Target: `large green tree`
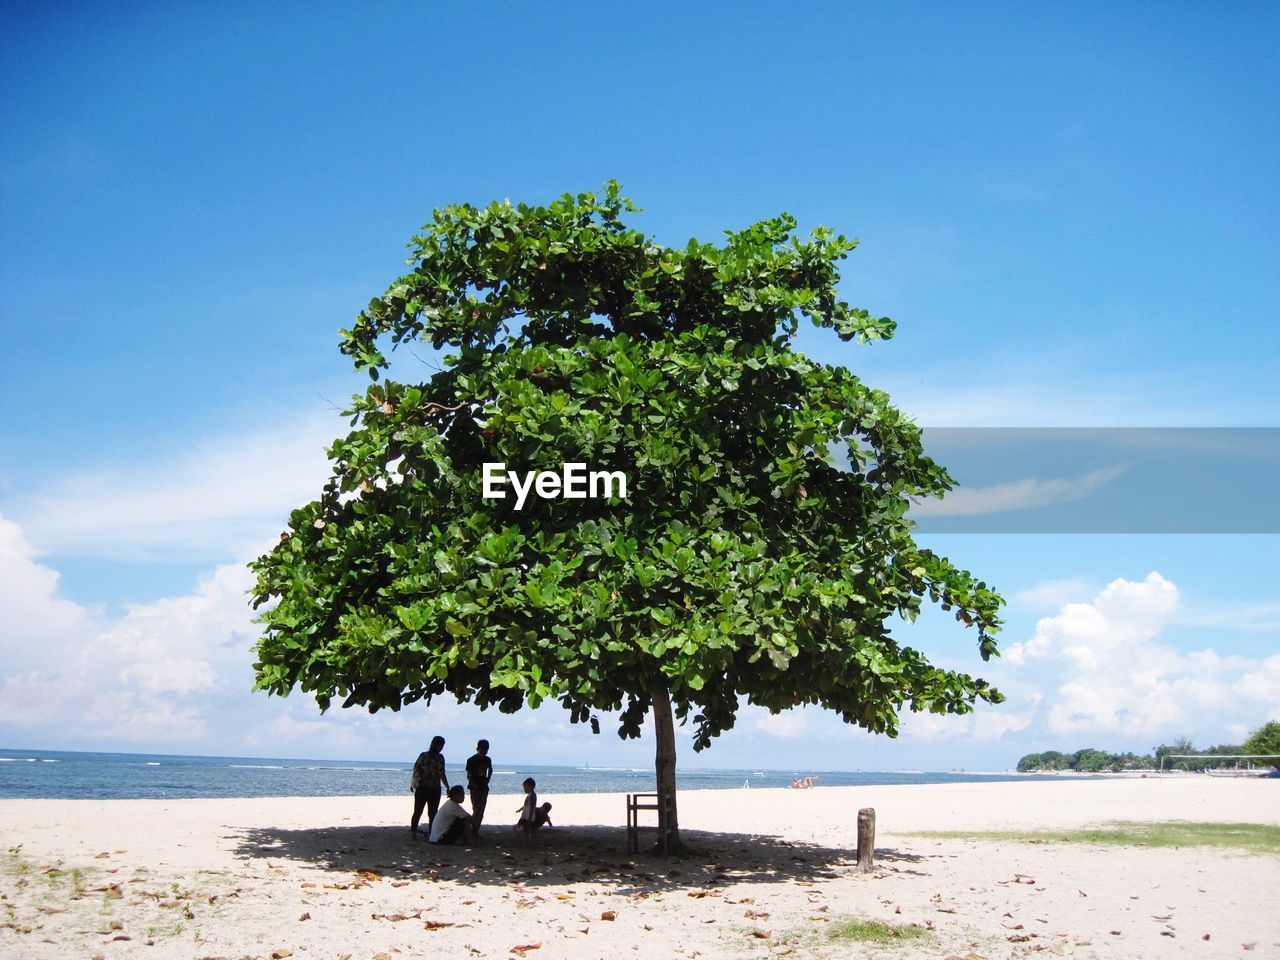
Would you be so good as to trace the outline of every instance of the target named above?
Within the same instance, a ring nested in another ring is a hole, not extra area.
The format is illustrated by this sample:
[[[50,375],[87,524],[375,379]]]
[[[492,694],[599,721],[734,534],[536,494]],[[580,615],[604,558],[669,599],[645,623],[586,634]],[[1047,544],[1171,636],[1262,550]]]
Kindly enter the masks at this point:
[[[1280,721],[1269,721],[1251,733],[1239,751],[1243,753],[1280,755]],[[1280,769],[1280,757],[1274,757],[1268,761],[1275,769]]]
[[[665,845],[677,847],[674,722],[691,721],[695,750],[732,726],[742,698],[773,711],[816,703],[871,731],[894,735],[900,708],[965,714],[978,699],[1002,699],[984,680],[938,667],[891,635],[890,620],[915,618],[925,597],[973,628],[983,660],[994,654],[1000,597],[971,575],[914,542],[906,512],[913,498],[941,496],[952,485],[945,471],[922,453],[920,429],[846,368],[814,362],[792,348],[797,328],[805,320],[858,343],[889,338],[894,322],[851,307],[837,294],[838,264],[855,244],[823,228],[799,239],[788,215],[728,233],[725,243],[666,248],[623,222],[636,208],[610,182],[602,194],[567,195],[547,205],[446,206],[412,242],[411,268],[342,332],[342,350],[375,381],[353,401],[351,433],[329,449],[334,472],[317,500],[295,511],[276,548],[253,564],[262,628],[256,686],[282,696],[298,686],[320,703],[395,709],[442,694],[507,712],[553,699],[598,731],[600,711],[619,714],[621,737],[636,737],[652,712]],[[483,498],[482,465],[488,461],[522,471],[576,463],[626,473],[627,495],[595,499]],[[443,351],[443,368],[418,384],[383,379],[391,349],[417,340]]]

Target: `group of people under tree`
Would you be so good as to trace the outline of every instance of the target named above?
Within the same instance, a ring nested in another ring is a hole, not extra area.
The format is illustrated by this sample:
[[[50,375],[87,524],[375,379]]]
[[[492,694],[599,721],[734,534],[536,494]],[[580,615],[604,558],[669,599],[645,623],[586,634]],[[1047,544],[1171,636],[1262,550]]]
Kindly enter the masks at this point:
[[[478,741],[475,754],[468,759],[466,765],[467,789],[458,784],[449,786],[443,752],[446,740],[437,734],[428,749],[419,755],[414,765],[411,783],[414,800],[410,834],[417,840],[424,808],[427,814],[429,843],[451,844],[461,840],[468,844],[479,838],[487,804],[493,769],[488,753],[490,744],[485,738]],[[538,805],[535,780],[530,777],[523,781],[525,796],[515,828],[527,844],[532,843],[533,834],[542,826],[550,824],[550,802]],[[471,800],[470,814],[461,804],[469,792]],[[442,790],[448,797],[441,803]]]

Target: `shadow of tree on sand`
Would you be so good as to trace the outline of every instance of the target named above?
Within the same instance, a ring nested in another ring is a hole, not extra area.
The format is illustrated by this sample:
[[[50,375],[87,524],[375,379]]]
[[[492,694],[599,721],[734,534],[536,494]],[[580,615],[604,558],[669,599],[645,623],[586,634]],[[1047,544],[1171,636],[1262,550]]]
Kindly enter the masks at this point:
[[[582,825],[548,828],[539,834],[535,847],[525,848],[508,826],[493,826],[475,846],[432,846],[423,840],[413,841],[404,825],[363,825],[312,829],[252,828],[227,835],[239,857],[246,859],[290,860],[340,874],[356,875],[367,870],[389,880],[448,880],[462,884],[534,886],[569,883],[600,883],[626,892],[715,887],[739,883],[793,881],[802,883],[835,878],[856,872],[856,851],[791,841],[767,835],[681,830],[692,851],[688,855],[669,858],[626,853],[625,832],[616,826]],[[920,856],[877,849],[877,860],[889,864],[897,860],[919,862]]]

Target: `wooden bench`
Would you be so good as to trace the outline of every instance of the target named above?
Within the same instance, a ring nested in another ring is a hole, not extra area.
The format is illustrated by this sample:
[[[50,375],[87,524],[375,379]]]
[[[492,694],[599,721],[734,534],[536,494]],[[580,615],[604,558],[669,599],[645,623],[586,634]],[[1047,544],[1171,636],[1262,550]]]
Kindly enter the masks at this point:
[[[641,811],[654,811],[658,813],[659,847],[665,851],[665,832],[663,828],[665,822],[660,795],[656,793],[627,794],[627,852],[639,853],[639,817]]]

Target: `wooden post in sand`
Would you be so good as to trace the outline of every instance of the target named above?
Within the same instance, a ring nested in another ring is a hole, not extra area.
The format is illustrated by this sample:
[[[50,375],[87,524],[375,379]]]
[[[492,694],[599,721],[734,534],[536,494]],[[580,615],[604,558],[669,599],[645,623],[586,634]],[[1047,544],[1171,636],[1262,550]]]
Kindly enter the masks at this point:
[[[875,823],[875,808],[863,808],[858,811],[857,824],[857,871],[863,873],[871,871],[874,867]]]

